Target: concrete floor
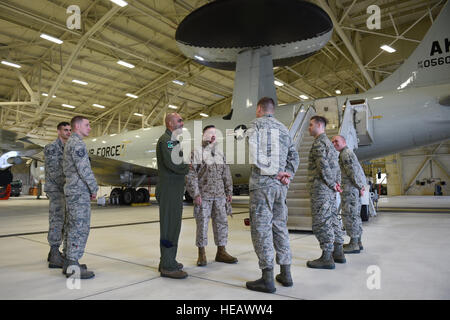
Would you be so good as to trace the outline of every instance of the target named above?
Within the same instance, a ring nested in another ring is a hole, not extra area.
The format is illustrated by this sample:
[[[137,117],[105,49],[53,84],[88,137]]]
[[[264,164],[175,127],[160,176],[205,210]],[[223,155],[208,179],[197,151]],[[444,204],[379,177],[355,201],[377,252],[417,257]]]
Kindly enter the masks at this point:
[[[208,266],[196,267],[197,250],[194,244],[195,222],[192,217],[193,206],[185,206],[177,260],[184,264],[189,277],[183,280],[161,278],[157,270],[159,259],[159,230],[157,205],[146,207],[93,207],[90,235],[82,262],[87,264],[97,274],[94,279],[81,281],[81,289],[68,289],[67,282],[60,269],[48,269],[46,259],[49,249],[45,232],[48,227],[48,200],[24,196],[0,202],[0,299],[161,299],[165,300],[192,299],[206,300],[211,299],[385,299],[450,299],[450,252],[448,248],[450,237],[450,213],[437,213],[383,212],[364,225],[363,241],[365,249],[361,254],[347,255],[347,264],[336,264],[336,270],[314,270],[306,267],[306,261],[320,256],[320,250],[316,238],[310,233],[291,233],[290,238],[293,257],[292,271],[294,286],[289,288],[276,284],[277,290],[275,294],[267,294],[250,291],[245,288],[245,281],[257,279],[260,275],[248,228],[242,220],[249,216],[245,198],[237,199],[233,209],[234,217],[229,220],[230,229],[228,251],[239,258],[238,264],[230,265],[214,262],[215,248],[211,229],[207,250]],[[403,207],[417,203],[429,208],[438,203],[445,208],[450,208],[450,197],[428,197],[416,200],[414,196],[403,199],[384,199],[383,204],[403,202]],[[369,266],[376,266],[379,271],[379,289],[369,289],[367,283],[375,284]]]

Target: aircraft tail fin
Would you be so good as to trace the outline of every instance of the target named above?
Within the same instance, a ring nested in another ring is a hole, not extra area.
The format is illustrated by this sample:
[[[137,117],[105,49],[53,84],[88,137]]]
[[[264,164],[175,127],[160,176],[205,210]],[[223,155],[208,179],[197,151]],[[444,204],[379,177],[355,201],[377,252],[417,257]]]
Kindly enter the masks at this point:
[[[370,92],[400,90],[412,87],[420,87],[437,84],[450,83],[450,1],[447,1],[436,20],[430,28],[424,38],[407,60],[391,75],[369,91]]]

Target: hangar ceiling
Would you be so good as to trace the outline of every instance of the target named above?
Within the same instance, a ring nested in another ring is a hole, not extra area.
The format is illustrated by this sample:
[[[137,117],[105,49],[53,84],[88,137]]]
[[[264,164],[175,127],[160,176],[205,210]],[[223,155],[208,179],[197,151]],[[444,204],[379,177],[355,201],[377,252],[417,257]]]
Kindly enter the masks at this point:
[[[46,143],[56,138],[55,126],[61,121],[68,121],[75,115],[82,114],[90,118],[93,136],[116,133],[161,124],[165,112],[171,111],[169,105],[175,106],[185,119],[201,118],[201,112],[211,115],[226,114],[230,110],[233,88],[234,72],[208,68],[184,57],[176,45],[175,34],[178,25],[187,14],[210,1],[202,0],[127,0],[128,5],[122,8],[106,0],[0,0],[0,59],[20,65],[20,70],[0,63],[0,127],[18,132]],[[418,45],[447,0],[318,0],[312,1],[327,11],[335,23],[332,40],[312,57],[294,65],[274,69],[275,77],[285,85],[277,86],[278,104],[299,101],[302,94],[310,99],[335,95],[337,90],[344,94],[366,91],[396,70]],[[366,9],[375,3],[381,10],[381,28],[370,30],[365,23],[370,16]],[[81,20],[80,29],[69,29],[67,25],[74,13],[66,10],[73,4],[80,8]],[[41,34],[47,34],[62,40],[62,45],[41,38]],[[398,51],[388,54],[379,48],[385,43]],[[120,60],[136,66],[131,68],[118,64]],[[127,93],[138,97],[129,97]]]

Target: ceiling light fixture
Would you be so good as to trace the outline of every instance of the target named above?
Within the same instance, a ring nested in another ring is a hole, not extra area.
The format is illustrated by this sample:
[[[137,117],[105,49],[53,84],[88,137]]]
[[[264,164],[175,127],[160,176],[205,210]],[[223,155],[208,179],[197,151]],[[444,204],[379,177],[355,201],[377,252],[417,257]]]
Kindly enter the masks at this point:
[[[123,66],[130,68],[135,68],[135,66],[134,65],[121,60],[120,60],[118,61],[117,62],[117,63]]]
[[[88,83],[84,81],[73,79],[72,82],[82,85],[86,86],[87,84],[88,86]]]
[[[393,48],[387,45],[384,45],[380,47],[381,49],[390,53],[396,52],[397,51]]]
[[[49,95],[46,93],[42,93],[42,97],[43,96],[47,97]],[[55,94],[54,96],[53,94],[52,98],[56,98]]]
[[[103,109],[105,108],[105,106],[94,103],[92,106]]]
[[[276,86],[282,86],[285,85],[281,82],[277,80],[275,80],[274,83]]]
[[[203,117],[209,117],[209,115],[204,113],[200,113],[199,115]]]
[[[134,115],[141,117],[143,117],[143,114],[138,113],[134,113]]]
[[[17,64],[13,63],[3,60],[1,62],[2,64],[16,68],[21,68],[21,66]]]
[[[40,35],[40,37],[47,40],[57,44],[62,44],[63,42],[63,41],[59,39],[43,33],[43,34]]]
[[[135,95],[130,93],[126,93],[126,97],[127,96],[131,98],[137,99],[139,97]]]
[[[337,94],[341,94],[342,93],[341,90],[335,90],[336,95]]]
[[[177,80],[173,80],[172,82],[179,85],[183,86],[184,84],[184,82]]]
[[[62,104],[63,107],[69,108],[73,109],[77,107],[70,105],[66,104]]]
[[[122,0],[109,0],[112,2],[122,7],[127,6],[128,4],[128,3]]]
[[[169,103],[168,107],[172,109],[178,109],[178,107],[173,105],[170,105]]]
[[[300,98],[305,100],[309,99],[309,97],[305,95],[304,96],[303,94],[299,96]]]
[[[198,55],[194,55],[194,58],[198,60],[202,61],[206,60],[204,58]]]

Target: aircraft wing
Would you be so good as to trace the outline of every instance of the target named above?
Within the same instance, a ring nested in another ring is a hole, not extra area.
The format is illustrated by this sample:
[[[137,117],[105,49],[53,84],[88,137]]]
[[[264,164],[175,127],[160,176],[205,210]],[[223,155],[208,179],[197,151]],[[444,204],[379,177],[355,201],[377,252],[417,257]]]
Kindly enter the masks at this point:
[[[92,154],[89,155],[91,162],[91,167],[99,185],[116,186],[130,186],[137,187],[143,185],[153,185],[157,183],[157,170],[155,169],[114,159],[98,156]]]
[[[15,164],[20,164],[22,161],[21,157],[32,157],[43,150],[43,147],[30,141],[25,137],[19,137],[17,133],[4,129],[0,129],[0,171],[10,167]]]

